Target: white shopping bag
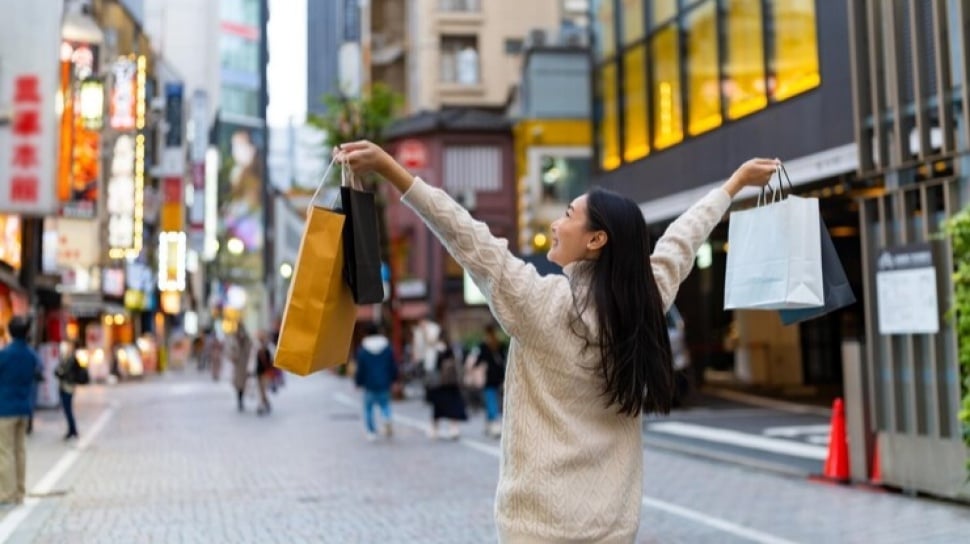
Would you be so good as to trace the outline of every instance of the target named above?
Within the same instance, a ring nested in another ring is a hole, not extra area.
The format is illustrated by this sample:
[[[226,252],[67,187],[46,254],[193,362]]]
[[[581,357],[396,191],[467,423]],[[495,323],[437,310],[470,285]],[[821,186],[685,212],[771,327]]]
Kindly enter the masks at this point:
[[[759,309],[774,310],[811,308],[824,306],[824,297],[818,199],[789,196],[780,201],[743,211],[731,213],[729,220],[728,249],[725,285],[725,309]]]

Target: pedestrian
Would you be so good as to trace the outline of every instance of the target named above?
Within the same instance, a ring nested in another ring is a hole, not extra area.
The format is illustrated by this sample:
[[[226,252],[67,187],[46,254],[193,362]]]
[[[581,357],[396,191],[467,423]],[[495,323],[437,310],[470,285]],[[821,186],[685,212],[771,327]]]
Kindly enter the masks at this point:
[[[506,350],[499,338],[496,327],[492,324],[487,324],[484,329],[484,339],[472,352],[466,362],[467,385],[481,387],[485,408],[486,418],[485,434],[496,439],[501,435],[500,410],[500,396],[505,377],[506,355]]]
[[[431,406],[432,410],[429,437],[433,439],[441,438],[455,440],[461,437],[457,422],[466,421],[467,417],[464,398],[460,389],[458,369],[458,357],[449,342],[447,333],[439,326],[425,328],[426,336],[423,341],[426,355],[424,380],[425,388],[425,399]],[[447,422],[447,429],[442,429],[442,422]]]
[[[416,178],[377,145],[365,141],[343,144],[334,157],[359,173],[376,171],[402,193],[402,200],[420,216],[482,291],[496,320],[511,338],[505,386],[505,415],[502,420],[502,456],[495,511],[500,542],[634,542],[640,521],[643,467],[641,413],[669,413],[673,401],[674,371],[664,312],[673,302],[679,286],[692,268],[696,251],[727,212],[733,196],[745,186],[764,187],[779,166],[777,159],[749,159],[720,187],[709,192],[669,226],[651,253],[648,229],[638,204],[628,198],[597,188],[574,199],[551,227],[552,246],[546,258],[564,268],[564,275],[543,276],[509,251],[507,241],[493,237],[484,223],[475,220],[445,192]]]
[[[34,407],[32,390],[36,388],[37,375],[43,370],[39,356],[26,342],[30,327],[30,322],[26,317],[16,316],[10,320],[7,327],[11,340],[7,346],[0,350],[0,506],[18,504],[22,503],[25,495],[26,461],[25,441],[28,419],[32,414]]]
[[[269,334],[264,330],[260,330],[257,335],[258,344],[259,343],[256,354],[256,376],[260,399],[260,405],[257,411],[257,415],[268,415],[271,411],[271,405],[269,401],[267,390],[271,387],[271,383],[274,378],[273,351],[273,347],[269,339]]]
[[[210,327],[206,335],[204,351],[204,355],[210,368],[213,381],[218,381],[220,377],[222,362],[224,354],[223,343],[220,339],[215,329]]]
[[[236,332],[232,335],[229,352],[229,357],[233,367],[233,385],[236,392],[237,400],[237,408],[238,412],[244,412],[244,396],[249,374],[249,366],[252,355],[252,342],[244,325],[240,322],[237,327]]]
[[[378,435],[373,412],[375,406],[379,407],[383,418],[382,432],[387,437],[392,437],[391,388],[398,376],[398,369],[390,343],[377,324],[371,323],[366,325],[365,335],[356,353],[355,384],[363,390],[363,406],[366,431],[368,440],[375,440]]]
[[[78,348],[77,342],[72,340],[67,343],[67,349],[60,363],[55,371],[55,375],[59,381],[59,391],[60,401],[67,425],[67,432],[64,437],[65,442],[79,437],[73,407],[73,398],[77,386],[89,383],[89,373],[80,363],[77,352]]]

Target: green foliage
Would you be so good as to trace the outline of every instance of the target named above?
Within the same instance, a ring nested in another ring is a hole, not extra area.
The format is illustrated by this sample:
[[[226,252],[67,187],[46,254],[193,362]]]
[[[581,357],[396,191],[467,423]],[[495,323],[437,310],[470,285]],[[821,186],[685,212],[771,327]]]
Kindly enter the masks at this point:
[[[956,268],[952,276],[955,292],[954,305],[949,314],[955,325],[958,339],[958,358],[961,371],[962,392],[963,396],[958,416],[962,426],[964,442],[970,447],[970,207],[967,207],[944,222],[943,227],[951,241]],[[968,460],[968,470],[970,470],[970,460]]]
[[[385,131],[395,117],[397,111],[403,102],[402,97],[383,84],[375,83],[368,94],[359,98],[353,98],[338,94],[327,94],[321,98],[326,107],[326,112],[321,115],[308,115],[308,123],[327,132],[326,144],[329,150],[342,143],[364,139],[370,140],[379,145],[383,145]]]

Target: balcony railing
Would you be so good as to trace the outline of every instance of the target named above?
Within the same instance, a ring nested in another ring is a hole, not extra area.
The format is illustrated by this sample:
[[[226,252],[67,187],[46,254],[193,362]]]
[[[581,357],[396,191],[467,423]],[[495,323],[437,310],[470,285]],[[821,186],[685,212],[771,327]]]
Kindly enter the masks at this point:
[[[481,5],[481,0],[438,0],[438,7],[439,11],[450,12],[457,12],[476,13],[480,11]]]

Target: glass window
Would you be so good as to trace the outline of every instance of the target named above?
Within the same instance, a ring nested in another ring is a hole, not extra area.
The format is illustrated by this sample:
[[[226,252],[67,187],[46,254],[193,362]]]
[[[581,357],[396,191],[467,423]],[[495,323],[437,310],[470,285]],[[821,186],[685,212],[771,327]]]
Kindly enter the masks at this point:
[[[640,39],[644,36],[644,28],[643,24],[644,18],[644,0],[622,0],[623,36],[623,44],[628,45]]]
[[[727,106],[728,119],[736,119],[764,108],[767,104],[765,84],[764,51],[762,24],[762,0],[728,0],[726,6],[727,19],[726,24],[727,37],[726,42],[727,49],[726,56],[724,94]]]
[[[716,3],[712,0],[708,0],[689,13],[685,19],[687,40],[688,130],[689,135],[696,135],[712,129],[720,125],[722,120],[721,113],[719,76],[718,69],[718,41],[716,11]]]
[[[615,52],[615,30],[613,4],[614,0],[594,0],[598,3],[595,8],[596,17],[597,39],[597,46],[599,54],[599,58],[606,58],[612,56]]]
[[[661,26],[677,14],[677,0],[652,0],[652,6],[651,19],[653,27]]]
[[[447,83],[456,83],[464,85],[476,85],[480,83],[479,64],[479,59],[477,47],[477,40],[475,36],[442,36],[440,47],[440,81]]]
[[[258,92],[253,90],[245,89],[229,86],[223,86],[221,91],[220,104],[222,109],[229,113],[258,117],[259,113]]]
[[[623,56],[624,68],[624,76],[623,93],[625,106],[624,127],[624,160],[631,161],[644,157],[649,153],[646,87],[647,85],[645,69],[646,65],[646,47],[641,44],[626,51]]]
[[[652,116],[654,131],[654,148],[659,149],[668,147],[681,141],[683,137],[678,28],[674,25],[668,25],[655,33],[651,38],[651,48],[653,85],[652,92]]]
[[[776,75],[772,91],[772,99],[783,100],[818,86],[820,82],[815,12],[815,0],[775,0],[774,11],[772,15],[774,56],[771,60],[771,71]]]
[[[233,22],[253,26],[259,26],[260,18],[259,0],[222,0],[220,8],[221,14],[221,20]]]
[[[617,105],[617,72],[616,67],[612,62],[600,67],[600,80],[602,91],[601,99],[602,111],[600,126],[600,141],[601,165],[604,170],[611,170],[620,165],[618,134]]]
[[[259,74],[259,49],[258,42],[246,39],[239,36],[228,34],[222,34],[220,41],[221,67],[253,74]]]

